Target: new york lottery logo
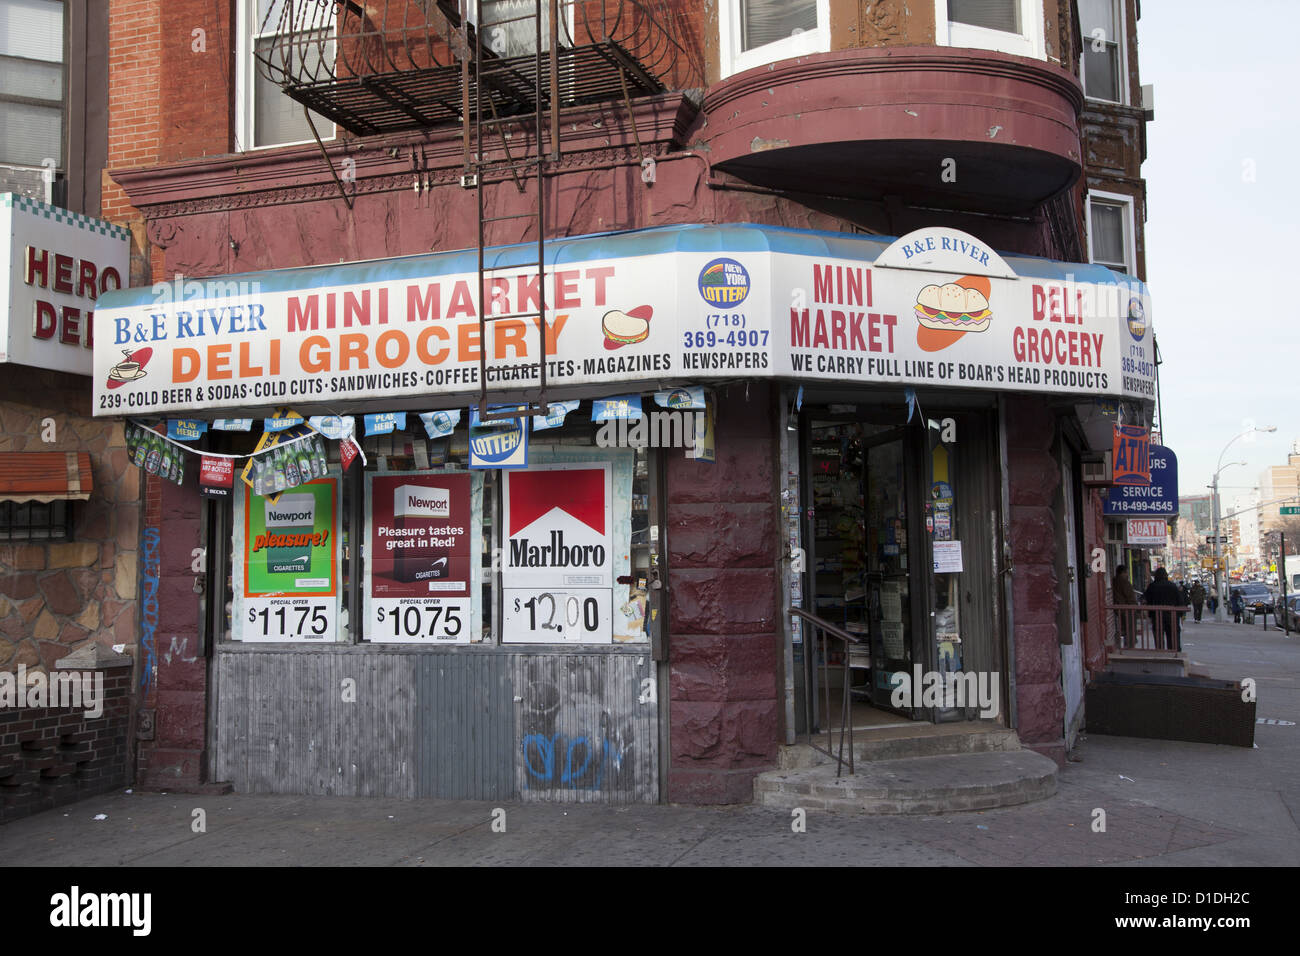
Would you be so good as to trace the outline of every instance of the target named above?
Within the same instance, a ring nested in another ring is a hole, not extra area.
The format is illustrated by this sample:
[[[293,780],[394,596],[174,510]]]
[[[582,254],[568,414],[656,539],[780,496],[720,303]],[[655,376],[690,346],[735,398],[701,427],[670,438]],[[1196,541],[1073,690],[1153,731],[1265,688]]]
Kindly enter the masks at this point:
[[[701,296],[711,305],[734,306],[744,301],[750,289],[750,278],[746,269],[738,261],[728,258],[719,258],[708,263],[700,273],[698,285]]]

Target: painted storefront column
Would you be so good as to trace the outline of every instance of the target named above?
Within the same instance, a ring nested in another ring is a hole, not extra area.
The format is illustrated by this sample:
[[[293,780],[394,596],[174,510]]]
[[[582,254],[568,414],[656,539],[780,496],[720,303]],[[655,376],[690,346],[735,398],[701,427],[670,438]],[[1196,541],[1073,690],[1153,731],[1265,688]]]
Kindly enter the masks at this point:
[[[1060,482],[1060,464],[1052,452],[1056,426],[1052,411],[1040,400],[1029,397],[1010,397],[1006,404],[1007,480],[1009,484],[1010,532],[1013,572],[1014,641],[1016,678],[1017,731],[1023,745],[1064,764],[1065,754],[1063,727],[1065,704],[1061,680],[1061,660],[1057,619],[1060,597],[1055,555],[1063,534],[1053,504]]]
[[[778,614],[779,579],[776,573],[780,536],[773,499],[776,448],[772,423],[776,419],[769,387],[734,385],[717,391],[716,464],[683,459],[681,451],[670,450],[667,483],[670,584],[670,767],[666,793],[670,802],[709,804],[753,802],[753,777],[775,765],[779,738],[779,668],[781,641]]]

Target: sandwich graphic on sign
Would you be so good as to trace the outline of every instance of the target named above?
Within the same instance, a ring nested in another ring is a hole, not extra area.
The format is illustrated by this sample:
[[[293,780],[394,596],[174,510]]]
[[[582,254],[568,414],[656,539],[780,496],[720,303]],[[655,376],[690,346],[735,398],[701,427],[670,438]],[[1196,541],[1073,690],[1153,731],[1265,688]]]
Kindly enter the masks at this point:
[[[981,276],[965,276],[953,282],[942,285],[928,285],[920,290],[914,310],[918,320],[917,343],[923,350],[932,352],[944,349],[968,332],[982,332],[988,329],[992,316],[989,306],[991,290],[989,279]]]
[[[653,313],[652,307],[647,305],[638,307],[626,312],[615,310],[607,312],[602,319],[602,331],[605,337],[604,347],[608,350],[613,350],[629,344],[635,344],[646,340],[650,334],[649,321]]]

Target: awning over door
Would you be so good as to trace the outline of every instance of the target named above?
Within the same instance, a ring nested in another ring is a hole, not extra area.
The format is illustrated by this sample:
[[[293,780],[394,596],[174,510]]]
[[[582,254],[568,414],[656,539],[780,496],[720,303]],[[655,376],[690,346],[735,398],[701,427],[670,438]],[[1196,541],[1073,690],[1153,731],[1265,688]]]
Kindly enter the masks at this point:
[[[46,503],[58,500],[88,500],[94,486],[89,453],[67,452],[42,452],[37,453],[0,453],[0,502],[25,502],[32,501]]]

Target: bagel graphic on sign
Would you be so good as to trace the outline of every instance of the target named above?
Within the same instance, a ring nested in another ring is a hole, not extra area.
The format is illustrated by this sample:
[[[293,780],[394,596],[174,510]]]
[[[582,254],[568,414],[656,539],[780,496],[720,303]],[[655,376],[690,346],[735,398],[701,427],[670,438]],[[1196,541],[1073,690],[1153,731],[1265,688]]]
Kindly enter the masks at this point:
[[[605,337],[604,346],[606,350],[614,350],[630,344],[636,344],[646,340],[650,333],[649,321],[653,314],[652,306],[644,305],[625,312],[618,310],[612,310],[606,313],[602,320],[602,331]]]
[[[934,352],[946,348],[969,332],[982,332],[988,330],[992,317],[989,300],[991,288],[989,278],[981,276],[965,276],[945,285],[928,285],[920,290],[914,310],[918,320],[917,343],[923,351]]]

